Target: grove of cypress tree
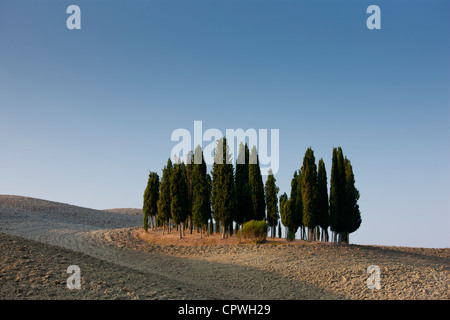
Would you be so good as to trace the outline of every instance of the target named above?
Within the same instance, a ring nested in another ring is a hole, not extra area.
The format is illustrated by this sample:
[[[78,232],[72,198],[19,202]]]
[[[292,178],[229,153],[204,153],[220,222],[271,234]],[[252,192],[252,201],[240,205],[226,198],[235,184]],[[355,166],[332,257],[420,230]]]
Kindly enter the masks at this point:
[[[304,226],[308,228],[308,241],[314,240],[315,236],[313,231],[316,226],[317,216],[317,170],[315,162],[314,151],[309,147],[306,152],[303,160],[302,173],[302,184],[301,191],[302,189],[303,211],[303,216],[302,220]]]
[[[322,230],[322,234],[321,239],[323,241],[328,241],[329,212],[327,184],[327,175],[325,165],[323,159],[319,160],[318,168],[317,191],[317,212],[318,224]]]
[[[275,236],[275,228],[278,222],[279,217],[278,210],[278,196],[279,188],[275,185],[276,180],[274,177],[271,169],[269,169],[268,176],[265,186],[265,196],[267,204],[267,217],[268,222],[271,227],[272,231],[272,238],[276,237]]]
[[[154,230],[155,225],[154,221],[156,217],[158,209],[157,208],[157,204],[159,197],[159,178],[158,174],[154,172],[150,172],[149,174],[147,186],[145,190],[143,198],[144,198],[143,203],[143,213],[144,217],[143,226],[144,229],[147,233],[148,227],[148,215],[151,219],[151,226]]]

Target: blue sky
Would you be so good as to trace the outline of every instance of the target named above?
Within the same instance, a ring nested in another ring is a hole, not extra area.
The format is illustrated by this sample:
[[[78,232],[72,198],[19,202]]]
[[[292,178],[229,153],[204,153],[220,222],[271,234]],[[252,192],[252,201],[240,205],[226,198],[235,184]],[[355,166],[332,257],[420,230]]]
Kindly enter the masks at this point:
[[[357,186],[361,194],[362,227],[350,237],[352,243],[432,247],[449,247],[450,179],[450,112],[450,2],[444,1],[178,1],[6,1],[0,4],[0,194],[19,194],[94,208],[141,207],[149,169],[160,173],[175,143],[170,140],[171,133],[179,127],[193,131],[194,120],[203,120],[203,129],[280,129],[280,169],[276,177],[280,190],[289,194],[291,176],[300,166],[305,151],[311,145],[317,159],[323,158],[330,176],[332,147],[341,146],[353,165]],[[81,30],[68,30],[66,9],[71,3],[81,7]],[[366,8],[373,3],[381,8],[381,30],[368,30]]]

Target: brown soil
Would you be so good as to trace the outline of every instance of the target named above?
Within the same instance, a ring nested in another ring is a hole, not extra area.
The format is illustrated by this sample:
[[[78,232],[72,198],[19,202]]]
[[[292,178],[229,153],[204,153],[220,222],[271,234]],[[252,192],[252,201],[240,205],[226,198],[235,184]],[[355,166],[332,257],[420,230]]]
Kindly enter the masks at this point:
[[[205,235],[203,240],[195,230],[192,235],[186,229],[184,238],[179,240],[179,233],[175,230],[170,234],[162,235],[162,229],[146,232],[141,229],[142,216],[131,210],[100,211],[37,199],[0,195],[0,299],[264,299],[449,299],[450,248],[440,249],[350,245],[336,245],[329,243],[297,241],[287,242],[283,239],[267,239],[266,243],[256,245],[250,241],[240,241],[235,235],[223,240],[220,235]],[[77,265],[81,268],[82,286],[80,290],[69,290],[66,286],[67,275],[66,270],[69,265]],[[381,289],[368,289],[367,284],[367,268],[372,265],[379,266],[381,273]]]

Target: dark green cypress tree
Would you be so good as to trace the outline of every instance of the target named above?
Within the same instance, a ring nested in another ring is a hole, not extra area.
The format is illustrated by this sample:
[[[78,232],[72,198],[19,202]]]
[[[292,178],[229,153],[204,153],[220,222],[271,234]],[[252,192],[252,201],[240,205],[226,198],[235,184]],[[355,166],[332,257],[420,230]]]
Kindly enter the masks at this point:
[[[192,175],[193,173],[193,155],[191,151],[190,150],[187,154],[186,159],[186,175],[188,194],[188,199],[187,220],[189,221],[189,225],[190,233],[192,234],[193,227],[192,218],[193,193],[192,183],[193,179]]]
[[[344,181],[342,181],[343,177],[341,171],[340,159],[342,155],[342,151],[341,148],[333,148],[332,166],[331,171],[329,211],[330,209],[330,228],[333,233],[333,242],[337,242],[340,237],[340,233],[343,232],[343,208],[345,189],[345,174],[344,177]]]
[[[235,216],[234,221],[240,225],[247,221],[251,220],[254,216],[249,181],[249,152],[247,144],[241,143],[239,147],[239,152],[236,164],[235,186],[236,194],[236,205]]]
[[[250,154],[249,161],[249,182],[254,215],[253,220],[265,220],[265,212],[266,206],[265,199],[264,186],[260,168],[259,161],[255,145],[253,146]]]
[[[290,199],[289,197],[290,203],[289,202],[290,207],[290,211],[293,213],[297,212],[296,211],[297,200],[298,184],[298,175],[296,170],[291,181],[291,186]]]
[[[192,177],[192,216],[193,222],[200,230],[200,234],[202,239],[202,233],[204,225],[208,223],[209,215],[209,211],[208,207],[210,206],[209,199],[209,189],[207,177],[207,171],[206,164],[204,161],[202,149],[199,145],[195,150],[194,157],[202,159],[200,163],[194,162],[193,166]]]
[[[337,160],[337,148],[333,148],[332,161],[331,173],[330,186],[329,207],[330,215],[329,219],[330,229],[333,233],[333,237],[332,241],[336,243],[336,236],[338,229],[339,207],[338,203],[339,199],[338,195],[339,195],[338,191],[339,185],[338,180],[339,178]]]
[[[294,228],[292,221],[295,219],[292,219],[291,210],[291,202],[286,193],[283,193],[280,197],[279,201],[280,203],[280,210],[281,222],[288,230],[286,233],[286,238],[289,240],[293,240],[292,234],[296,235],[295,234],[295,230],[293,233],[293,226]]]
[[[213,227],[213,216],[211,204],[212,204],[211,200],[212,194],[212,179],[210,174],[208,172],[206,176],[208,191],[208,197],[207,212],[207,216],[210,221],[210,224],[209,233],[213,234],[212,233],[214,232]]]
[[[187,216],[188,202],[188,198],[187,181],[185,173],[185,167],[183,163],[174,165],[173,172],[171,176],[170,192],[171,198],[171,212],[172,218],[175,224],[179,225],[180,239],[182,238],[182,225],[186,220]]]
[[[308,229],[308,240],[311,241],[315,239],[314,229],[317,224],[317,169],[315,161],[314,153],[310,146],[306,152],[303,160],[302,173],[302,184],[301,191],[302,189],[303,211],[303,223]]]
[[[346,233],[348,229],[348,222],[347,215],[345,209],[346,193],[345,189],[346,189],[345,167],[344,158],[343,152],[341,147],[339,147],[337,153],[337,158],[339,181],[338,179],[339,185],[339,190],[338,188],[339,196],[339,208],[338,231],[338,242],[341,243],[343,239],[345,241],[346,237]]]
[[[298,186],[299,181],[297,171],[295,171],[291,181],[291,196],[287,202],[288,209],[287,210],[289,218],[287,224],[282,223],[288,227],[287,238],[292,240],[295,238],[295,234],[301,223],[299,216],[299,212],[298,207],[301,203],[301,195],[299,200],[297,194],[299,191],[299,184]]]
[[[151,219],[151,226],[153,230],[155,227],[154,218],[156,217],[158,209],[157,208],[157,204],[159,197],[159,178],[158,174],[154,172],[150,172],[149,174],[147,186],[144,193],[143,208],[144,219],[143,224],[143,228],[147,233],[148,227],[148,215]]]
[[[167,164],[164,168],[162,173],[162,177],[160,183],[160,193],[159,198],[157,202],[158,214],[157,218],[159,223],[163,225],[163,234],[165,229],[166,224],[169,228],[169,223],[171,216],[171,197],[170,190],[171,178],[173,166],[171,161],[169,157]]]
[[[360,226],[362,221],[358,203],[357,202],[359,199],[360,195],[358,190],[355,186],[355,180],[353,172],[352,165],[346,156],[344,161],[345,167],[345,173],[346,179],[345,192],[346,196],[345,200],[345,213],[347,222],[346,227],[345,233],[345,237],[344,241],[349,244],[349,234],[357,230]]]
[[[221,222],[223,230],[222,238],[224,239],[234,216],[235,204],[235,191],[234,172],[228,145],[225,137],[218,140],[214,158],[214,163],[212,169],[212,202],[214,218],[215,222]]]
[[[333,157],[330,187],[330,228],[334,233],[335,237],[334,241],[348,243],[349,241],[349,233],[356,231],[359,227],[361,223],[361,216],[357,202],[359,198],[359,192],[356,188],[352,167],[350,161],[343,155],[342,148],[333,148]]]
[[[282,237],[281,222],[278,222],[278,238],[282,238]]]
[[[300,230],[300,237],[303,241],[305,238],[305,227],[303,223],[303,208],[302,187],[302,171],[298,169],[298,173],[296,176],[296,182],[294,183],[294,187],[296,187],[295,198],[294,214],[294,218],[296,222],[296,224]]]
[[[317,193],[317,207],[318,225],[322,228],[322,232],[321,241],[328,241],[329,212],[328,199],[327,175],[325,165],[323,159],[319,160],[318,170]]]
[[[274,177],[271,169],[269,169],[268,176],[265,186],[265,196],[267,203],[267,212],[268,222],[271,227],[272,231],[272,238],[276,237],[275,236],[275,228],[278,222],[279,217],[278,210],[278,196],[279,188],[275,185],[276,180]]]

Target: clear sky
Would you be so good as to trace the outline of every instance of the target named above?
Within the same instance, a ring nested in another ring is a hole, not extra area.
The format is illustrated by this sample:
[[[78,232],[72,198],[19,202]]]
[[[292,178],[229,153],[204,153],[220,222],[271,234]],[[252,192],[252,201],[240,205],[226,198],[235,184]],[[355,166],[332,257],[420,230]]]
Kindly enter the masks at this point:
[[[359,202],[363,221],[360,229],[350,236],[351,243],[431,247],[450,247],[450,124],[450,2],[381,0],[335,1],[264,0],[170,1],[34,1],[2,0],[0,6],[0,194],[18,194],[94,208],[141,207],[149,170],[160,173],[175,143],[169,140],[174,129],[185,128],[193,132],[194,120],[202,120],[204,129],[280,129],[280,169],[275,177],[282,192],[289,193],[293,172],[300,167],[306,149],[312,146],[317,160],[323,157],[330,178],[332,149],[340,145],[352,164],[361,198]],[[68,30],[66,9],[71,3],[81,7],[81,30]],[[366,8],[374,3],[381,8],[381,30],[368,30]]]

